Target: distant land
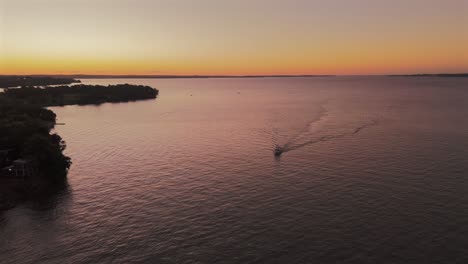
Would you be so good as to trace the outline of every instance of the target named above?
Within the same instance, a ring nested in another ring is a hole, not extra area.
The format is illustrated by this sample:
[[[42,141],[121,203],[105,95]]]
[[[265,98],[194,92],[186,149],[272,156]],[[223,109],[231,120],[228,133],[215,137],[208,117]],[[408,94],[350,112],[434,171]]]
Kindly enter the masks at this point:
[[[105,86],[99,85],[87,85],[79,84],[74,86],[62,85],[50,87],[48,86],[34,87],[24,86],[21,88],[13,88],[5,89],[4,93],[0,94],[0,99],[4,98],[15,102],[16,106],[24,104],[28,105],[44,107],[72,105],[87,105],[91,104],[96,105],[107,103],[127,102],[134,101],[152,99],[156,99],[159,92],[158,90],[149,86],[124,84],[112,85]]]
[[[31,86],[39,86],[44,84],[41,82],[48,82],[48,85],[52,84],[51,80],[47,78],[52,78],[56,79],[56,85],[61,84],[65,84],[80,83],[79,79],[191,79],[214,78],[287,78],[310,77],[328,77],[349,76],[347,75],[271,75],[99,75],[77,74],[64,75],[44,74],[37,74],[33,75],[0,75],[0,87],[4,88],[20,86],[16,83],[23,81],[22,78],[30,79],[36,81],[40,80],[39,84],[30,82],[26,85]],[[440,77],[445,78],[468,77],[468,73],[440,73],[430,74],[420,73],[418,74],[401,74],[379,75],[354,75],[357,76],[374,76],[397,77]]]
[[[386,76],[393,77],[456,77],[468,77],[468,73],[454,73],[450,74],[446,73],[441,73],[437,74],[418,74],[400,75],[388,75]]]
[[[190,78],[282,78],[305,77],[334,77],[337,75],[88,75],[84,74],[68,75],[41,75],[17,75],[19,76],[11,75],[0,75],[0,81],[2,77],[3,78],[22,77],[45,78],[49,77],[49,78],[72,79],[99,79],[114,78],[119,79],[124,78],[131,79],[135,79],[139,78],[144,79],[167,79]]]
[[[60,77],[61,78],[50,76],[22,76],[0,75],[0,88],[5,88],[25,86],[37,86],[60,85],[66,85],[76,83],[80,83],[81,81],[72,78]]]

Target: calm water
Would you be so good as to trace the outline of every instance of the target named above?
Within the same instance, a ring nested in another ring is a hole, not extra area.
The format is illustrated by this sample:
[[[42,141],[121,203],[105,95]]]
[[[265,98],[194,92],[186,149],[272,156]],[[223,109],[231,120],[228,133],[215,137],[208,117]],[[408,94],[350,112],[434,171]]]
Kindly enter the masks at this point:
[[[84,80],[84,83],[121,83],[146,84],[161,89],[158,100],[96,106],[72,106],[53,108],[64,125],[56,129],[68,144],[67,153],[74,163],[69,175],[69,188],[61,194],[44,201],[25,204],[0,214],[0,263],[360,263],[468,263],[468,79],[428,78],[339,77],[340,78],[124,80]],[[272,155],[276,143],[287,150],[278,160]]]

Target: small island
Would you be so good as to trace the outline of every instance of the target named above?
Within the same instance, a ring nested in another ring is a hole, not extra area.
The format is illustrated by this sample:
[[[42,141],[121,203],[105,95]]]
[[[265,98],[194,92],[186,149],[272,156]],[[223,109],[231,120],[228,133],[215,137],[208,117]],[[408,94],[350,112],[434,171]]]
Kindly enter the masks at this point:
[[[66,148],[66,142],[57,134],[51,132],[56,125],[56,113],[44,107],[53,106],[99,104],[154,99],[158,96],[159,90],[146,86],[125,84],[104,86],[98,85],[50,86],[37,87],[27,86],[22,83],[22,88],[7,88],[0,96],[0,210],[14,207],[18,202],[34,198],[61,189],[66,183],[66,176],[72,163],[70,158],[63,153]],[[25,79],[29,84],[31,79]]]

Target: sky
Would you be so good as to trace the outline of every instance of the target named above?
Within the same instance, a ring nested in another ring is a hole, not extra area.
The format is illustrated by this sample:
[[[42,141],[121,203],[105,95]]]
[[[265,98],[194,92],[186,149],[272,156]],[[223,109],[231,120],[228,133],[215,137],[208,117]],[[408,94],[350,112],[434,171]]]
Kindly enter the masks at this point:
[[[0,0],[0,74],[143,74],[210,75],[324,74],[354,75],[371,74],[441,73],[468,72],[468,0],[239,0]]]

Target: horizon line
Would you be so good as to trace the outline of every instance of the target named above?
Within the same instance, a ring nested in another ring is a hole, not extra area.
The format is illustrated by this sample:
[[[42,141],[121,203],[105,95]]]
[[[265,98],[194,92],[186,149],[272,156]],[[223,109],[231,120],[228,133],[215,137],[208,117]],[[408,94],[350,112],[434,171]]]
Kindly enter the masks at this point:
[[[198,78],[282,78],[315,77],[347,77],[360,76],[364,77],[368,76],[383,77],[452,77],[468,77],[468,72],[465,73],[461,72],[459,73],[421,73],[399,74],[326,74],[282,74],[260,75],[188,75],[154,74],[81,74],[0,74],[0,77],[18,76],[27,77],[51,77],[74,78],[90,79],[101,78],[111,78],[109,79],[129,78],[157,79]]]

